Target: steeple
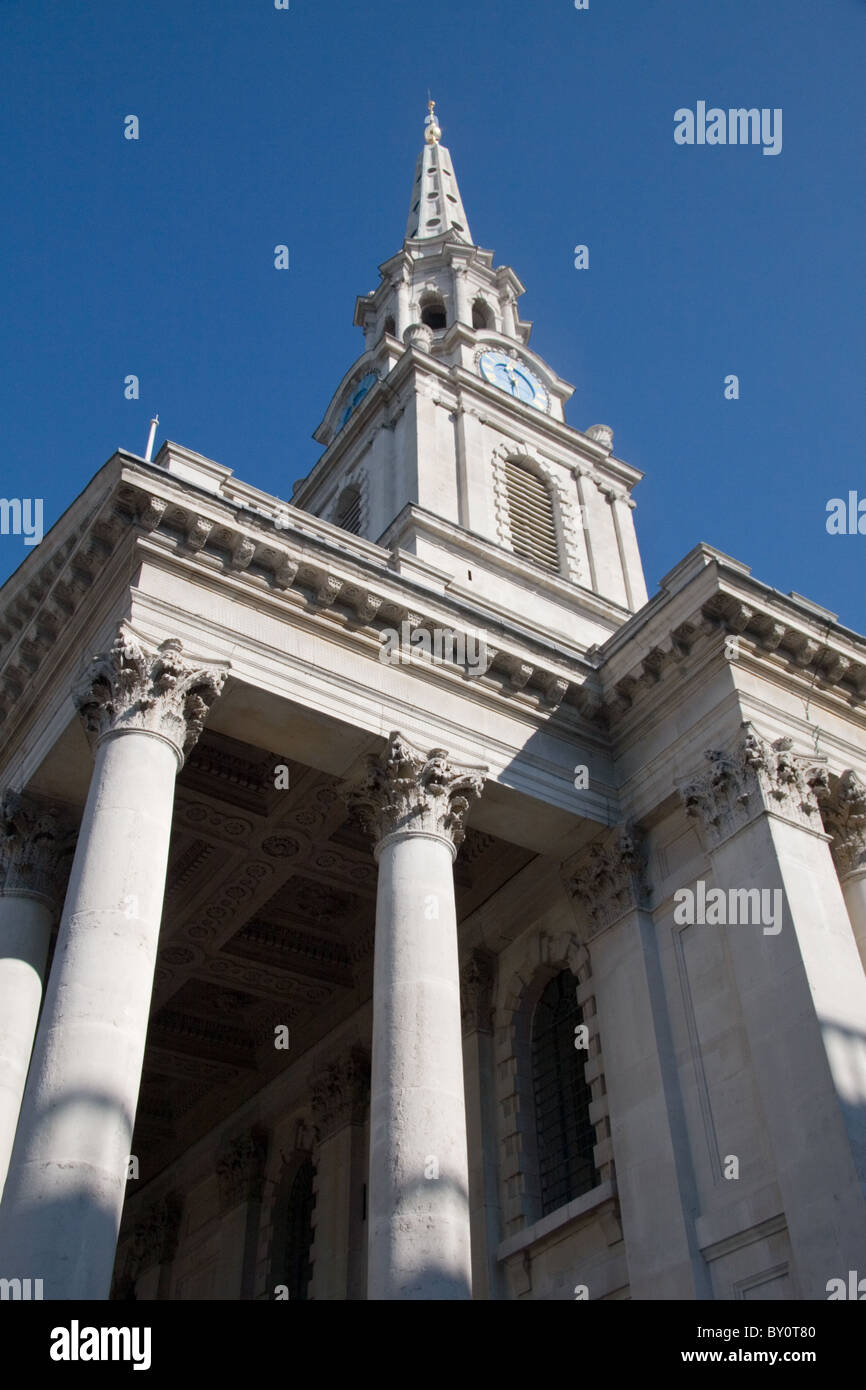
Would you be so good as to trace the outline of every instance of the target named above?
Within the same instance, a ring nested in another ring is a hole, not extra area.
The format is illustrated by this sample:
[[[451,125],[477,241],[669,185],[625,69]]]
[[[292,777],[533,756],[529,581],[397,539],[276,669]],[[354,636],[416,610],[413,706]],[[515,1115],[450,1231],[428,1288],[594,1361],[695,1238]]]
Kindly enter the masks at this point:
[[[494,266],[494,252],[474,242],[432,100],[417,164],[406,234],[399,249],[379,266],[380,285],[356,300],[354,322],[364,333],[364,348],[339,383],[314,436],[325,453],[293,495],[294,504],[333,521],[341,529],[393,550],[395,566],[425,587],[442,587],[491,613],[524,619],[555,642],[565,635],[587,646],[599,643],[647,598],[628,496],[640,474],[613,456],[611,431],[597,426],[583,434],[567,425],[563,408],[573,389],[530,346],[531,324],[517,312],[524,286],[509,265]]]
[[[406,226],[406,239],[422,240],[440,236],[450,230],[469,245],[473,243],[449,151],[440,142],[442,132],[434,115],[435,102],[431,100],[427,103],[429,113],[425,121],[425,146],[417,160],[409,214]]]

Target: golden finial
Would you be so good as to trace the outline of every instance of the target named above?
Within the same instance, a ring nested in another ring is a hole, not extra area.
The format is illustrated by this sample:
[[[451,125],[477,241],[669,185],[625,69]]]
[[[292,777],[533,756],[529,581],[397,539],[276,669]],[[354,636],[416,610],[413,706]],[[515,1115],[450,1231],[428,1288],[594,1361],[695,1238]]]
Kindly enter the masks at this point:
[[[435,101],[429,99],[428,104],[428,116],[425,121],[426,128],[425,135],[425,142],[429,145],[433,145],[439,142],[442,133],[434,115]]]

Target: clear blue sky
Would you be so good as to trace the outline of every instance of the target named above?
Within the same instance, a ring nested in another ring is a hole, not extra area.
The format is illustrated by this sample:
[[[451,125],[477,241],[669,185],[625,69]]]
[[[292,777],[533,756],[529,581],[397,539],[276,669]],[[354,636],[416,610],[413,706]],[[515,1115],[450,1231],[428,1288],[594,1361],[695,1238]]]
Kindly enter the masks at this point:
[[[567,416],[578,428],[604,421],[615,429],[615,453],[645,471],[635,516],[650,589],[700,539],[723,548],[784,593],[795,588],[866,632],[865,536],[828,536],[826,500],[866,486],[864,463],[866,32],[865,0],[592,0],[586,12],[567,0],[366,0],[366,4],[301,0],[278,12],[271,0],[53,0],[3,0],[0,16],[0,91],[4,178],[1,496],[44,496],[46,524],[55,520],[117,446],[143,453],[150,414],[160,411],[160,433],[230,466],[241,479],[287,498],[321,452],[311,437],[340,378],[364,345],[351,321],[355,297],[378,284],[377,265],[400,248],[429,87],[435,97],[474,236],[527,284],[520,312],[536,324],[531,345],[576,387]],[[756,147],[676,146],[673,112],[696,104],[783,109],[783,152],[772,158]],[[19,537],[0,537],[0,580],[28,554]],[[590,270],[573,269],[574,244],[590,245]],[[275,244],[290,246],[291,270],[273,269]],[[140,376],[141,400],[124,400],[126,374]],[[140,140],[123,139],[125,115],[140,117]],[[724,377],[739,375],[740,400],[724,400]]]

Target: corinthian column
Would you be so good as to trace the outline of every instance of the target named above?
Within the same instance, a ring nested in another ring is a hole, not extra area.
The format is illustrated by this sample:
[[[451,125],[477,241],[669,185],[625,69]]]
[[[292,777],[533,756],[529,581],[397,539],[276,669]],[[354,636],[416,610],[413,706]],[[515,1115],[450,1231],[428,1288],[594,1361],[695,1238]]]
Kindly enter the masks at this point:
[[[0,811],[0,1195],[4,1186],[29,1065],[39,1011],[50,934],[74,841],[69,831],[53,812],[45,812],[19,794],[7,793]]]
[[[821,808],[825,829],[832,835],[831,851],[861,960],[866,971],[866,786],[854,771],[848,770],[842,774],[832,794]]]
[[[441,748],[421,753],[392,732],[383,755],[370,758],[366,775],[343,792],[372,832],[379,867],[374,970],[370,1165],[368,1298],[386,1300],[439,1300],[471,1298],[470,1228],[457,934],[452,865],[469,805],[480,793],[486,768],[455,766]]]
[[[454,271],[455,301],[455,320],[471,326],[472,316],[469,293],[468,276],[465,267],[456,267]]]
[[[75,699],[95,747],[95,761],[0,1214],[0,1275],[13,1276],[18,1269],[43,1279],[46,1298],[104,1299],[108,1296],[139,1088],[162,907],[176,774],[226,676],[223,670],[197,668],[182,658],[180,642],[167,641],[154,652],[124,626],[108,654],[95,660]]]

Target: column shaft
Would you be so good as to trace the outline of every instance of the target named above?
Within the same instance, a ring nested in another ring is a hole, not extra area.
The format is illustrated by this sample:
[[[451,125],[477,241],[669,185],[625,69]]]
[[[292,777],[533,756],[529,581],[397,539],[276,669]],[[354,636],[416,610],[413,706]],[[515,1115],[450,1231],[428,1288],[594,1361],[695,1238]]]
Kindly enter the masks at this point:
[[[12,1255],[23,1270],[45,1280],[46,1297],[107,1298],[122,1207],[147,1027],[167,861],[177,756],[168,741],[144,732],[126,732],[99,745],[33,1060],[31,1084],[26,1091],[0,1222],[0,1249],[5,1267]]]
[[[456,270],[454,275],[455,295],[455,321],[471,326],[472,317],[468,283],[467,275],[465,270]]]
[[[3,893],[0,897],[0,1196],[3,1191],[29,1065],[42,995],[42,987],[53,916],[51,904],[43,898]]]
[[[369,758],[366,775],[343,788],[344,795],[374,834],[379,867],[374,968],[372,1073],[371,1077],[368,1298],[375,1299],[465,1299],[471,1297],[471,1250],[457,931],[452,865],[470,803],[480,794],[486,769],[453,765],[443,748],[422,753],[393,732],[382,756]]]
[[[866,972],[866,867],[840,878],[842,891],[862,965]]]
[[[410,314],[409,287],[403,276],[397,281],[395,336],[402,342],[403,336],[411,321]]]
[[[374,977],[374,1020],[371,1095],[369,1297],[375,1299],[451,1299],[471,1296],[471,1267],[468,1197],[468,1174],[455,905],[450,845],[438,838],[409,834],[386,844],[379,860]]]
[[[46,810],[28,796],[7,790],[0,808],[0,1191],[2,1195],[13,1146],[38,1019],[51,930],[69,866],[74,839],[69,827],[54,810]]]

